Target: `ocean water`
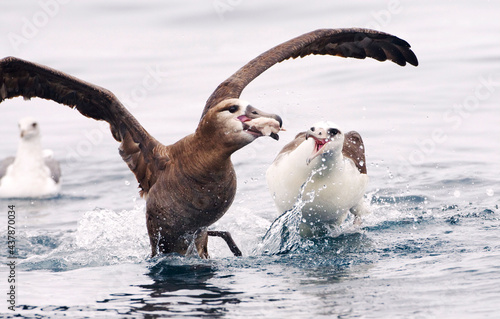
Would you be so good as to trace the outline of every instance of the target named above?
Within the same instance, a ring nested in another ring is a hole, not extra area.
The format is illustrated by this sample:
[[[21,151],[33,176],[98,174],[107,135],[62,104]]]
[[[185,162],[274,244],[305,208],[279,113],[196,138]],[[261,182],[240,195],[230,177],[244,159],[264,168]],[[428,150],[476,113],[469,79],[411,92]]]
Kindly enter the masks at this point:
[[[298,35],[318,28],[369,27],[397,35],[410,43],[421,65],[400,67],[394,63],[315,56],[278,64],[251,83],[241,96],[260,109],[282,115],[287,131],[281,133],[279,142],[263,137],[233,155],[239,185],[237,196],[229,212],[212,228],[230,231],[245,256],[234,258],[221,240],[209,239],[210,260],[172,256],[150,258],[144,213],[144,201],[139,198],[135,178],[122,161],[107,126],[84,117],[69,108],[48,101],[13,99],[0,104],[0,158],[15,154],[18,139],[17,120],[28,115],[38,118],[43,135],[42,142],[62,162],[63,193],[51,199],[0,199],[0,257],[0,316],[30,318],[156,318],[161,317],[256,318],[499,318],[500,314],[500,223],[499,219],[500,169],[500,77],[499,4],[493,1],[359,1],[352,3],[318,1],[277,3],[262,1],[114,1],[76,1],[44,0],[3,2],[0,6],[0,57],[13,55],[47,65],[114,91],[149,132],[166,145],[194,131],[205,102],[216,86],[249,60],[273,46]],[[284,228],[290,220],[273,222],[279,215],[266,188],[265,171],[283,145],[319,120],[333,120],[347,130],[357,130],[364,138],[370,180],[366,197],[372,211],[360,227],[352,227],[352,218],[326,236],[309,239],[298,238],[291,228]],[[16,205],[16,311],[7,309],[8,278],[7,215],[9,205]],[[271,225],[286,237],[266,234]]]

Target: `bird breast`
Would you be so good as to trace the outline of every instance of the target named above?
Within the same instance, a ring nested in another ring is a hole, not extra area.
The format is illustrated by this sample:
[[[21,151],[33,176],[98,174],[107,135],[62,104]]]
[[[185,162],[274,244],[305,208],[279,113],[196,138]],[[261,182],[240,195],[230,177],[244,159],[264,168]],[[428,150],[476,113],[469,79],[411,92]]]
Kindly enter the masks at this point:
[[[351,160],[341,155],[337,158],[330,161],[323,161],[319,156],[307,166],[305,160],[315,145],[306,141],[293,151],[271,165],[267,173],[268,185],[278,208],[282,212],[292,209],[300,198],[304,206],[302,211],[319,211],[334,212],[338,210],[346,210],[356,205],[363,196],[368,180],[367,174],[360,174]]]

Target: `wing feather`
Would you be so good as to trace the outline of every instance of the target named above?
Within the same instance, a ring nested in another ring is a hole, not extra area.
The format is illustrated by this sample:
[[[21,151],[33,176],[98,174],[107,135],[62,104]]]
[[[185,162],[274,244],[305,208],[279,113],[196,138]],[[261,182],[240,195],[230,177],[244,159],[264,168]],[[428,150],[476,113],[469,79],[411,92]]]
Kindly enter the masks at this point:
[[[49,168],[50,173],[50,177],[54,180],[55,183],[59,183],[61,178],[61,171],[59,162],[57,160],[50,158],[45,158],[44,161],[45,165]]]
[[[306,140],[306,132],[301,132],[296,135],[294,139],[283,147],[274,160],[273,163],[278,162],[286,155],[290,153],[295,150],[298,146]]]
[[[406,41],[389,34],[369,29],[351,28],[349,29],[321,29],[307,33],[285,42],[265,52],[252,60],[219,85],[209,98],[202,114],[202,118],[209,109],[225,99],[232,98],[239,98],[242,91],[250,82],[266,70],[275,64],[291,58],[304,57],[310,55],[328,55],[363,59],[370,57],[380,61],[390,60],[402,66],[408,63],[417,66],[418,60]]]
[[[11,156],[0,161],[0,179],[4,177],[6,175],[8,167],[14,163],[15,157]]]
[[[13,57],[8,57],[0,60],[0,103],[6,99],[22,96],[26,99],[37,97],[54,101],[76,109],[82,114],[87,117],[108,122],[113,136],[121,144],[119,150],[123,159],[135,175],[141,187],[143,192],[148,192],[150,188],[155,182],[158,174],[154,174],[158,168],[164,167],[164,163],[169,160],[164,146],[151,136],[119,101],[112,92],[100,87],[81,80],[51,68]]]
[[[355,131],[349,131],[343,136],[345,137],[342,152],[344,156],[351,159],[361,174],[367,174],[367,173],[364,144],[360,134]]]

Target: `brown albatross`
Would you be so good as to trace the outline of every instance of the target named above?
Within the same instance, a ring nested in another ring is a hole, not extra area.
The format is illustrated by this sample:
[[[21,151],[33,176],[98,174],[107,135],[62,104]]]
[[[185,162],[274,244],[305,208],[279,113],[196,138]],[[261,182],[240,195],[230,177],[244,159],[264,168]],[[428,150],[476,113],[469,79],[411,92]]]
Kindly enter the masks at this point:
[[[28,99],[36,97],[52,100],[76,109],[85,116],[108,122],[113,136],[120,144],[119,153],[135,175],[146,203],[147,226],[153,256],[159,253],[172,253],[187,254],[192,247],[202,257],[208,257],[206,237],[212,235],[224,237],[235,255],[242,255],[227,233],[206,230],[209,226],[222,217],[232,203],[236,190],[236,176],[230,157],[232,153],[250,143],[259,136],[267,135],[277,139],[282,122],[278,115],[264,113],[239,99],[242,90],[254,79],[273,65],[287,59],[307,56],[313,54],[360,58],[370,57],[380,61],[390,60],[402,66],[408,63],[418,65],[417,58],[406,41],[389,34],[373,30],[352,28],[348,29],[320,29],[297,37],[272,48],[249,62],[217,87],[207,101],[196,132],[166,147],[149,134],[110,91],[45,66],[11,57],[0,60],[0,101],[18,96]]]

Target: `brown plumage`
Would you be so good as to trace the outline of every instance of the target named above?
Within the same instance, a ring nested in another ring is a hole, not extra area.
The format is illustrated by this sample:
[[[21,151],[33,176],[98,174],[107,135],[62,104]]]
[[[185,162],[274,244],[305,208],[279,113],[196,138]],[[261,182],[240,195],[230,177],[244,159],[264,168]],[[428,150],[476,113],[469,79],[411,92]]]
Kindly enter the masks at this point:
[[[263,53],[245,65],[230,77],[219,85],[209,98],[202,115],[203,116],[209,108],[228,97],[239,98],[242,91],[250,82],[266,70],[275,64],[291,58],[304,57],[308,55],[328,55],[363,59],[370,57],[380,61],[390,60],[401,66],[405,66],[407,62],[414,66],[418,66],[418,60],[406,41],[386,33],[369,29],[351,28],[349,29],[321,29],[304,34],[283,43]]]
[[[361,174],[367,174],[365,151],[364,144],[360,134],[355,131],[350,131],[345,134],[345,138],[342,151],[344,157],[350,158],[353,162]]]
[[[36,97],[52,100],[76,109],[87,117],[108,122],[113,136],[120,144],[119,153],[135,175],[146,203],[147,225],[153,255],[172,252],[186,254],[193,245],[200,256],[207,257],[207,235],[219,236],[225,239],[235,254],[241,254],[228,234],[214,231],[207,232],[206,228],[222,217],[232,203],[236,190],[236,177],[230,158],[231,154],[260,136],[268,135],[276,139],[281,126],[281,120],[277,115],[264,113],[238,99],[243,89],[255,78],[271,66],[286,59],[315,54],[360,58],[371,57],[381,61],[388,59],[400,65],[410,64],[417,65],[417,60],[408,43],[392,35],[367,29],[325,29],[311,32],[285,42],[255,58],[218,86],[206,103],[199,125],[194,133],[169,146],[163,145],[149,134],[110,91],[86,82],[54,69],[12,57],[0,59],[0,101],[18,96],[28,99]]]

